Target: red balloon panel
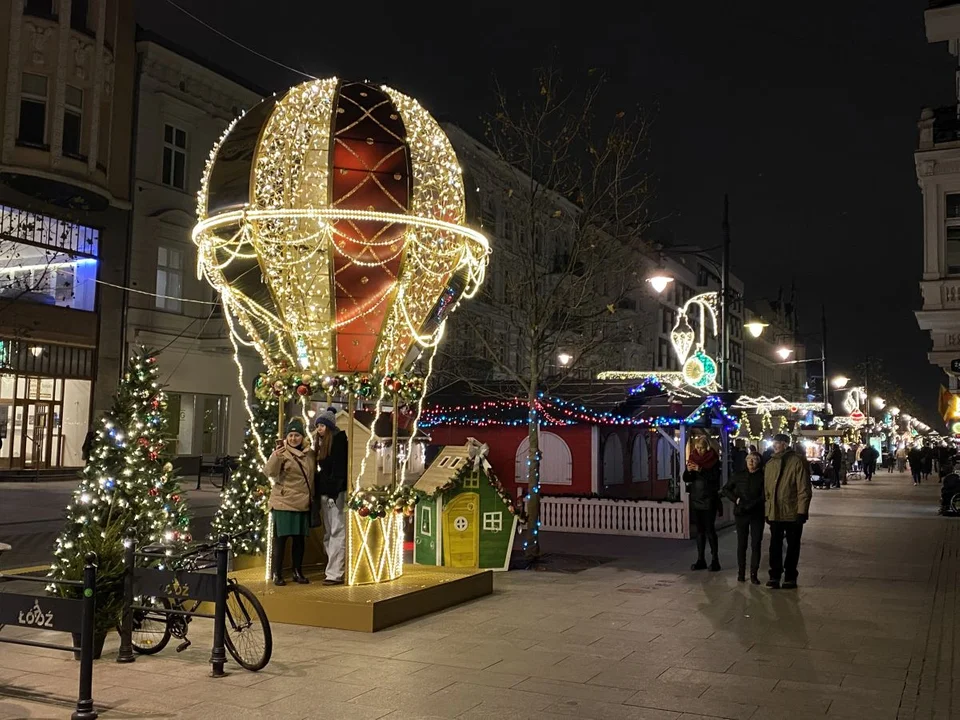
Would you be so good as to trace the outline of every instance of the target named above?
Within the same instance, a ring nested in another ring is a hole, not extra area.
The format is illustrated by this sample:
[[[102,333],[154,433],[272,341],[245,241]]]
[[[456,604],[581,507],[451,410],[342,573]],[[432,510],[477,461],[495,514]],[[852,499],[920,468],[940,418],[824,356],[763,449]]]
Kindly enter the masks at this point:
[[[343,208],[404,214],[410,206],[409,161],[404,128],[397,109],[382,91],[366,84],[352,83],[341,86],[334,118],[334,140],[331,171],[333,206]],[[385,319],[394,295],[403,257],[405,227],[399,224],[369,221],[340,220],[335,223],[336,249],[334,260],[336,316],[336,355],[338,372],[371,371]]]

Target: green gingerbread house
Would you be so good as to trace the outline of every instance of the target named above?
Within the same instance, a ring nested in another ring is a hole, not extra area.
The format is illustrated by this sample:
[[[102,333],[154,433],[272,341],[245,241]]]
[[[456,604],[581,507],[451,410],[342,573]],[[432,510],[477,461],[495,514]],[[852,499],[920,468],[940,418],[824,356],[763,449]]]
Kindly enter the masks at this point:
[[[449,446],[442,447],[434,460],[413,487],[422,494],[415,511],[414,544],[414,563],[425,565],[502,570],[508,570],[518,522],[522,517],[522,510],[518,509],[493,472],[486,458],[487,448],[471,437],[463,447]]]

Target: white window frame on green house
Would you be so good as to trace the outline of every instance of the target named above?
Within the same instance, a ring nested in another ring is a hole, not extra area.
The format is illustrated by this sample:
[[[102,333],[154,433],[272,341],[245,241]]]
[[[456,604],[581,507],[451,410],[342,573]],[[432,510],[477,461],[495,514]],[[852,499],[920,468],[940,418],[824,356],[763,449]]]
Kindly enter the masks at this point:
[[[503,511],[495,511],[493,512],[484,512],[482,518],[482,529],[486,532],[502,532],[503,528]]]

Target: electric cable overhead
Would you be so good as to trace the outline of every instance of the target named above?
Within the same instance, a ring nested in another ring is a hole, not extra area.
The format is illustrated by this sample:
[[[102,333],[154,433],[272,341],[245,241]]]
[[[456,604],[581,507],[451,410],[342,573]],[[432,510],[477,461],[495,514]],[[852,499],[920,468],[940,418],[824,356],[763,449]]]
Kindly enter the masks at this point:
[[[317,80],[318,78],[310,74],[276,60],[234,39],[198,17],[187,10],[172,0],[166,0],[167,3],[214,33],[235,45],[260,58],[289,71],[297,74],[308,79]]]

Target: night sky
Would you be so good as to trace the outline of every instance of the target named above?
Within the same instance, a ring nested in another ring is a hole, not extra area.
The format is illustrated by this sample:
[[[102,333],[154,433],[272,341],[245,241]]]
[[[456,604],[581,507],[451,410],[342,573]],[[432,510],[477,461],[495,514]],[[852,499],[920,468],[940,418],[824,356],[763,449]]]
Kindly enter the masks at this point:
[[[624,2],[391,3],[383,10],[373,1],[358,3],[279,0],[175,0],[180,5],[229,36],[277,60],[315,75],[384,81],[419,99],[426,108],[482,137],[478,118],[491,107],[491,75],[520,86],[555,48],[568,79],[577,80],[593,67],[608,75],[611,110],[638,104],[656,111],[650,164],[657,178],[658,231],[683,244],[716,245],[719,241],[723,193],[730,193],[734,272],[746,282],[747,298],[774,297],[795,282],[803,331],[819,331],[820,303],[827,305],[831,371],[848,373],[868,354],[882,357],[889,374],[928,411],[925,420],[935,426],[939,371],[927,364],[928,335],[918,329],[913,313],[920,305],[922,246],[921,198],[912,161],[921,107],[952,104],[954,62],[945,44],[927,45],[923,29],[924,1],[811,0],[788,5],[750,0],[720,3],[706,0],[642,2],[624,10]],[[140,24],[264,87],[279,91],[303,79],[242,50],[180,13],[164,0],[137,0]]]

